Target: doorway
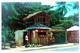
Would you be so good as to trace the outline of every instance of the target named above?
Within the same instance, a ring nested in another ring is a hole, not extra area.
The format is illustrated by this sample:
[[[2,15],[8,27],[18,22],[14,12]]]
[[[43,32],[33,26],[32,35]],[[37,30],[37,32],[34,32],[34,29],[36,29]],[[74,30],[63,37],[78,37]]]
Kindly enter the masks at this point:
[[[46,37],[46,32],[38,32],[39,42],[39,44],[45,45],[45,41],[46,43],[45,39],[46,38],[45,35]]]
[[[23,45],[27,44],[26,43],[25,37],[27,33],[28,32],[23,32]]]

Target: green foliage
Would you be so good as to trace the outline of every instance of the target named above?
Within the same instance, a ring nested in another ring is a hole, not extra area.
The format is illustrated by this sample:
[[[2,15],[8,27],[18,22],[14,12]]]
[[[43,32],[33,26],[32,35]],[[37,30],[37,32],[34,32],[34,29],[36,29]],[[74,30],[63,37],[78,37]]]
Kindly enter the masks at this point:
[[[52,35],[55,37],[55,43],[65,43],[65,32],[57,32]]]
[[[66,2],[57,2],[56,1],[57,5],[56,7],[57,7],[56,11],[62,16],[65,16],[68,10],[68,6],[69,6],[71,5],[67,5]]]

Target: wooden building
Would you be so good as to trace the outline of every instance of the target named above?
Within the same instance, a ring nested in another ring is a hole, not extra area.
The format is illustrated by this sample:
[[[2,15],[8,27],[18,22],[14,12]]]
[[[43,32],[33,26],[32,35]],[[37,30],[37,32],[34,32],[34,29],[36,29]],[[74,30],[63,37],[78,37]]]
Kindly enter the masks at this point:
[[[50,17],[48,14],[48,13],[41,11],[40,11],[32,14],[31,14],[23,19],[24,21],[28,22],[27,27],[26,29],[22,31],[23,32],[17,31],[15,34],[15,40],[17,44],[16,45],[18,46],[25,45],[26,40],[25,42],[25,37],[27,34],[28,38],[28,44],[40,44],[45,45],[49,43],[50,42],[49,39],[50,35],[51,36],[50,32],[52,32],[59,31],[57,30],[54,31],[52,28],[52,31],[50,27],[49,29],[50,24],[49,26],[51,18]],[[19,33],[20,33],[20,34],[19,35]]]
[[[46,12],[41,11],[31,14],[23,19],[24,20],[28,22],[27,26],[30,26],[25,30],[28,30],[27,34],[29,38],[28,40],[28,44],[40,44],[44,45],[48,43],[48,38],[49,26],[48,28],[50,21],[50,17]]]
[[[77,26],[73,26],[68,29],[66,30],[68,31],[67,34],[67,41],[71,43],[78,43],[79,41],[79,27]]]

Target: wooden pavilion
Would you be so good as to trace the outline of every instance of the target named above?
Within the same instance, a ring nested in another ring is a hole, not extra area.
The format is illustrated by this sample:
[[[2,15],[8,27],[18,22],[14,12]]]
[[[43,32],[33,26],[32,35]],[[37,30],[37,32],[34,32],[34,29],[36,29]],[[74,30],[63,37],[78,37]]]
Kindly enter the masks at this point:
[[[31,26],[25,29],[28,30],[27,34],[29,38],[28,43],[31,44],[39,44],[46,45],[48,42],[48,37],[49,33],[48,35],[49,29],[50,28],[42,24],[38,23],[36,24]]]

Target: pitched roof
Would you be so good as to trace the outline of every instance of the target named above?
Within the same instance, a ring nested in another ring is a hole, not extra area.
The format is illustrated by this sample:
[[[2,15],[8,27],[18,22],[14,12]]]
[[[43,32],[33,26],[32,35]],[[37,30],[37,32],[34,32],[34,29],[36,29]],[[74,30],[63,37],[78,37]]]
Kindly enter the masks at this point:
[[[30,14],[26,17],[22,19],[24,20],[28,19],[38,14],[43,12],[44,11],[38,11],[40,12],[36,12],[32,14]],[[46,13],[47,14],[46,12],[43,13]],[[49,16],[50,15],[48,15],[48,16]]]
[[[36,24],[35,24],[25,29],[49,29],[49,27],[45,25],[38,23]]]
[[[79,30],[79,27],[77,26],[73,26],[68,29],[66,30],[69,31],[74,31]]]

